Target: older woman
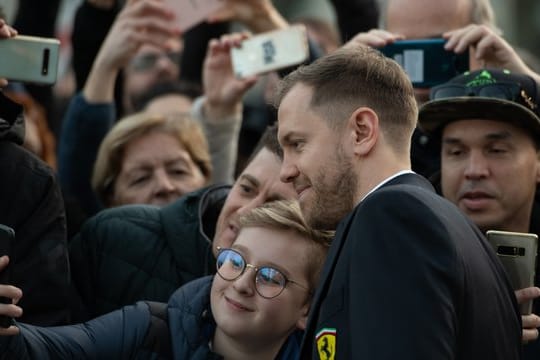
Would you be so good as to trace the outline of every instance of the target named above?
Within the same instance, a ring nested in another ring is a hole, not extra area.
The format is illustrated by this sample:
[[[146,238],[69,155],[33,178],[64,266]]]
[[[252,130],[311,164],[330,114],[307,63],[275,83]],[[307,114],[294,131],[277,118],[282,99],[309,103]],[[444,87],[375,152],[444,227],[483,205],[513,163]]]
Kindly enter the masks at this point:
[[[94,168],[92,184],[94,190],[104,205],[108,207],[136,203],[163,205],[170,203],[182,195],[200,188],[208,184],[212,173],[208,144],[200,126],[187,115],[177,114],[158,115],[142,112],[128,117],[117,123],[107,135],[100,146]]]

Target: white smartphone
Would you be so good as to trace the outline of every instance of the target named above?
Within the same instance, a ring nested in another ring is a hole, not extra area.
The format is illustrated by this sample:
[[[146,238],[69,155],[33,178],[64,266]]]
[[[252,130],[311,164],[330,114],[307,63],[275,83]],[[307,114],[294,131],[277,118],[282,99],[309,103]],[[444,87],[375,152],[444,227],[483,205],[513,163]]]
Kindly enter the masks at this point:
[[[537,234],[499,231],[489,230],[486,234],[488,240],[494,249],[498,257],[505,268],[514,289],[515,290],[534,286],[538,240]],[[532,311],[532,301],[520,305],[521,314],[530,314]]]
[[[165,0],[175,13],[175,20],[181,31],[185,31],[206,19],[209,15],[223,7],[224,1],[222,0]]]
[[[231,54],[234,71],[237,77],[244,78],[252,75],[265,73],[271,71],[280,69],[299,64],[305,61],[309,57],[308,41],[305,27],[302,25],[295,25],[283,30],[273,31],[257,35],[242,42],[241,47],[232,49]]]
[[[0,78],[5,78],[9,80],[41,84],[55,84],[57,77],[58,61],[60,41],[54,38],[45,38],[19,35],[12,38],[6,39],[0,39]]]

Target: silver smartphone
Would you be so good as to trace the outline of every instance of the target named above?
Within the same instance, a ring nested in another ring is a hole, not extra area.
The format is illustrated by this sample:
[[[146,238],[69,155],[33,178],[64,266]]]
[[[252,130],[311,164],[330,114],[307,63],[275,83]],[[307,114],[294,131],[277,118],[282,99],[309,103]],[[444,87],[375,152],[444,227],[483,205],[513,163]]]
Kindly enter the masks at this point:
[[[252,75],[265,73],[299,64],[307,60],[309,53],[307,36],[305,27],[301,25],[295,25],[283,30],[273,31],[257,35],[242,42],[241,47],[232,49],[231,53],[233,68],[237,77],[244,78]]]
[[[537,234],[489,230],[486,234],[489,241],[503,265],[515,290],[534,286],[538,240]],[[522,314],[530,314],[532,311],[532,300],[519,306]]]
[[[57,79],[58,60],[60,43],[58,39],[18,35],[12,38],[6,39],[0,39],[0,77],[13,81],[51,85],[55,83]]]

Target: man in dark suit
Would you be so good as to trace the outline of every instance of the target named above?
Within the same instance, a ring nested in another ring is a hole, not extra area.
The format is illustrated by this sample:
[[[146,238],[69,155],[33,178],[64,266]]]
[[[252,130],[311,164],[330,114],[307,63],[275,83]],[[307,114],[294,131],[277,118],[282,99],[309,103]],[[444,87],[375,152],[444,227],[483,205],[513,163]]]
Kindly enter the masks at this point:
[[[361,47],[340,50],[296,71],[283,80],[277,98],[280,142],[284,152],[281,179],[294,184],[304,214],[312,226],[329,230],[339,224],[312,306],[302,349],[302,359],[505,359],[519,359],[521,350],[521,325],[515,297],[502,267],[480,231],[454,205],[437,195],[428,181],[410,171],[410,141],[417,117],[417,109],[411,84],[400,67],[375,50]]]

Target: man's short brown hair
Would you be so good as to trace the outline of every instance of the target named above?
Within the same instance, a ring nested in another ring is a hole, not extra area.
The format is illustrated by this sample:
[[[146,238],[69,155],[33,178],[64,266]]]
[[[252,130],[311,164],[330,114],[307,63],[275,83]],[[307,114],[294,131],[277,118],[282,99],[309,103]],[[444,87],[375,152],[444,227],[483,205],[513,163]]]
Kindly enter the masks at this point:
[[[358,108],[365,107],[371,108],[379,118],[381,130],[394,150],[403,151],[409,151],[408,145],[417,120],[417,108],[412,85],[406,74],[397,63],[381,54],[378,50],[362,46],[352,46],[342,48],[329,55],[321,58],[309,65],[300,67],[283,79],[277,92],[275,100],[277,108],[285,96],[296,84],[300,83],[311,87],[313,91],[310,107],[324,117],[332,129],[339,129],[345,124],[345,120]]]

